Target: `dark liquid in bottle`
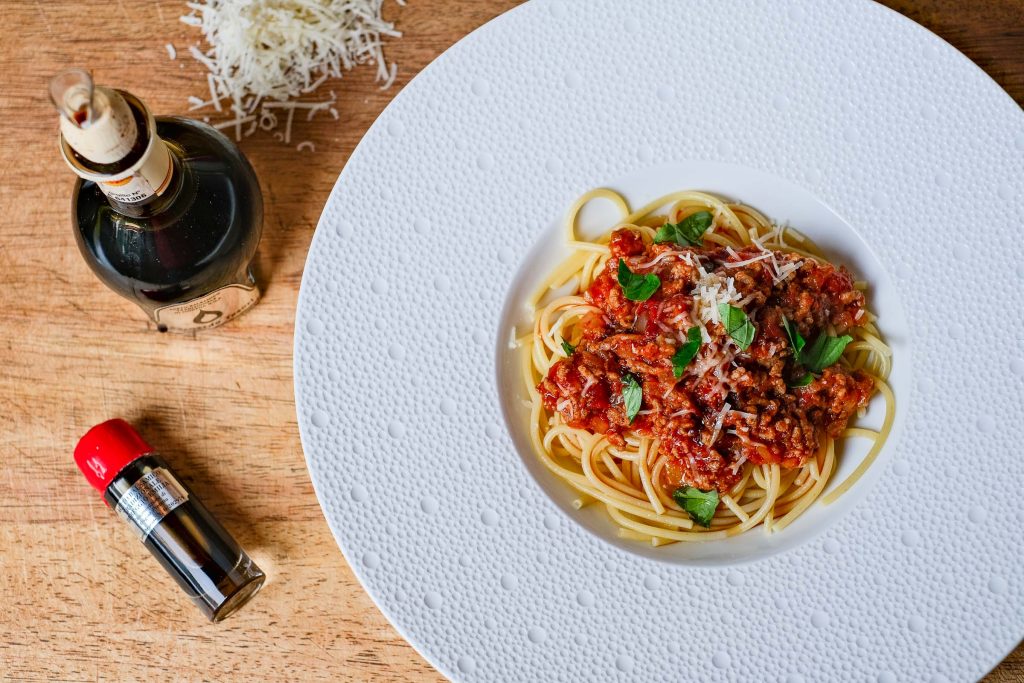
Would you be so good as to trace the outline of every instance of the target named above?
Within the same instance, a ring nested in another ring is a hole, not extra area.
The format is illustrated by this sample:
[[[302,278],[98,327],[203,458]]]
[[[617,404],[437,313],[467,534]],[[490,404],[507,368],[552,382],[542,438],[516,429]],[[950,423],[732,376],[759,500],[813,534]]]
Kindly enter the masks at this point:
[[[77,242],[90,267],[105,284],[121,295],[136,301],[148,313],[161,306],[197,298],[231,283],[254,285],[249,268],[258,244],[262,225],[262,199],[253,169],[232,143],[209,126],[185,118],[157,118],[157,133],[168,146],[175,168],[171,184],[164,194],[141,206],[113,204],[92,181],[78,180],[72,202]]]
[[[256,566],[228,532],[213,517],[189,488],[181,480],[177,481],[188,495],[188,500],[166,514],[143,541],[148,549],[193,601],[214,621],[219,621],[240,607],[259,590],[265,579],[263,572]],[[170,471],[170,467],[158,455],[150,454],[137,459],[124,468],[107,488],[103,498],[115,509],[119,500],[132,485],[146,474],[158,468]]]

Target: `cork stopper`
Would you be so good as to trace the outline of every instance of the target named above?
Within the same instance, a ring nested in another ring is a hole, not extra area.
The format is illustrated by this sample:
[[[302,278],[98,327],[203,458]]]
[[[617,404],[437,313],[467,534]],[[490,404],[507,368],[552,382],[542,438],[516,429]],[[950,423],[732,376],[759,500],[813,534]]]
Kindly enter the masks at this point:
[[[96,164],[113,164],[126,157],[135,145],[139,133],[131,108],[121,94],[111,89],[95,86],[88,72],[77,68],[59,73],[50,83],[50,98],[61,114],[60,127],[65,141],[81,157]]]

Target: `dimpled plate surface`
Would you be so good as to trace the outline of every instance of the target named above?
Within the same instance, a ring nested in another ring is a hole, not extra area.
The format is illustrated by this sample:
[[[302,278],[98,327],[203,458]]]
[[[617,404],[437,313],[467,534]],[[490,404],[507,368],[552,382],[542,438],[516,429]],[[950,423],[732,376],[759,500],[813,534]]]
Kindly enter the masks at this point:
[[[320,219],[304,273],[296,322],[295,361],[296,402],[303,445],[317,494],[337,541],[366,589],[397,629],[444,674],[459,681],[733,680],[738,681],[960,681],[980,678],[1024,636],[1021,422],[1024,186],[1024,114],[993,81],[953,48],[914,23],[868,1],[536,1],[501,16],[461,41],[415,78],[371,128],[343,171]],[[580,193],[649,166],[678,159],[717,161],[758,169],[806,188],[864,235],[897,286],[906,314],[913,382],[903,402],[903,437],[890,443],[879,481],[845,516],[803,545],[758,562],[708,568],[659,563],[618,549],[567,520],[530,477],[513,447],[500,412],[494,362],[499,318],[509,285],[529,247]]]

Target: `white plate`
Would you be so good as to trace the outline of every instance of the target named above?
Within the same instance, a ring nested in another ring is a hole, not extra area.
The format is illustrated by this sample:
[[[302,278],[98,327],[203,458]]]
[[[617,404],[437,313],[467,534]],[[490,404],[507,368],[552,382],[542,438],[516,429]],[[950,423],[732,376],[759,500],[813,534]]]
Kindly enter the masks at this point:
[[[307,263],[296,322],[296,398],[303,443],[317,494],[336,538],[366,589],[400,632],[447,676],[460,680],[583,680],[954,681],[980,678],[1024,636],[1021,424],[1024,185],[1024,114],[974,65],[931,33],[882,7],[865,2],[589,2],[536,1],[512,11],[461,41],[416,78],[374,124],[346,166],[320,220]],[[615,542],[604,519],[565,510],[565,496],[524,451],[514,401],[521,388],[504,378],[509,325],[516,320],[519,291],[545,264],[526,255],[552,242],[552,227],[579,193],[599,185],[618,187],[637,204],[663,190],[696,186],[739,198],[808,233],[873,283],[871,303],[896,354],[897,429],[867,478],[832,508],[817,507],[774,540],[756,534],[737,543],[652,549]]]
[[[558,218],[542,234],[525,258],[509,291],[499,327],[498,374],[499,397],[510,436],[528,469],[548,494],[569,517],[612,544],[651,559],[681,564],[723,567],[768,556],[792,548],[824,531],[867,493],[884,468],[880,463],[873,466],[854,488],[830,506],[814,505],[784,532],[770,536],[759,530],[716,543],[682,543],[660,548],[617,538],[615,526],[602,505],[592,505],[578,512],[571,506],[578,493],[548,471],[534,454],[529,431],[529,395],[522,379],[522,356],[508,342],[532,329],[533,314],[523,305],[559,263],[572,254],[565,243],[564,220]],[[885,271],[868,240],[805,189],[765,173],[743,166],[705,161],[692,161],[652,166],[609,184],[630,200],[635,209],[681,188],[699,189],[751,205],[780,223],[804,230],[837,262],[847,265],[858,278],[872,283],[868,298],[868,308],[876,315],[894,354],[894,369],[888,381],[899,401],[911,395],[910,335],[897,286]],[[608,232],[620,217],[610,201],[595,200],[582,210],[576,231],[583,236],[595,238]],[[841,462],[822,495],[828,493],[851,475],[868,451],[869,441],[858,439],[837,441]],[[880,429],[885,415],[884,399],[877,394],[866,416],[855,421],[856,426]],[[894,445],[902,432],[904,411],[897,412],[889,442]],[[887,448],[879,457],[884,462],[893,450]]]

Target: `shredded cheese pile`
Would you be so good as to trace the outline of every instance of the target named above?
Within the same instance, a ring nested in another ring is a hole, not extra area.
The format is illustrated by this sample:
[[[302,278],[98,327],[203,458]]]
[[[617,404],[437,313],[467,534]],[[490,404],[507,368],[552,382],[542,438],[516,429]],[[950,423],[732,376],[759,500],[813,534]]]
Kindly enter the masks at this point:
[[[699,279],[691,293],[694,298],[695,316],[702,324],[713,323],[721,323],[718,305],[727,304],[734,304],[740,301],[742,297],[735,287],[734,279],[730,277],[725,277],[715,272],[709,272],[700,264],[698,267]],[[709,335],[704,341],[710,341]]]
[[[259,130],[275,131],[279,115],[286,117],[284,130],[273,133],[285,144],[291,144],[291,126],[296,109],[305,111],[309,120],[319,111],[328,111],[335,119],[339,118],[334,95],[316,102],[294,101],[312,93],[329,78],[341,77],[344,71],[361,64],[376,65],[376,78],[387,89],[396,77],[396,65],[385,61],[381,36],[401,37],[401,33],[381,17],[382,0],[205,0],[186,3],[192,12],[180,18],[182,22],[200,29],[209,46],[205,52],[194,46],[190,47],[190,54],[208,69],[209,100],[190,96],[191,110],[209,108],[232,115],[230,120],[214,124],[218,128],[234,128],[236,141]],[[298,146],[312,148],[312,143],[302,142]]]

